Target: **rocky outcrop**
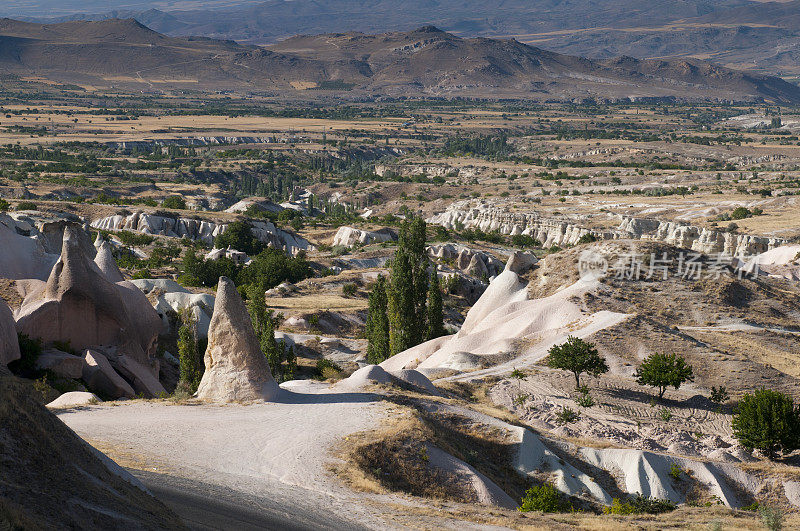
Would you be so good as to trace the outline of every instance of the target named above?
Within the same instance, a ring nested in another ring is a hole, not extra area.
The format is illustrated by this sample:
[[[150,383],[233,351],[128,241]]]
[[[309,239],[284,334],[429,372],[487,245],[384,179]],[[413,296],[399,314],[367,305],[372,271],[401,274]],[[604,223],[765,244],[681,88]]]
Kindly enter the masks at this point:
[[[366,231],[347,226],[341,226],[338,230],[333,240],[333,245],[338,246],[351,247],[357,244],[366,245],[374,243],[378,243],[397,240],[397,235],[391,229],[385,228],[374,231]]]
[[[57,254],[52,254],[47,251],[37,233],[33,233],[34,228],[27,223],[21,224],[7,214],[0,213],[0,277],[12,279],[34,279],[45,280],[58,258]]]
[[[626,217],[622,219],[619,229],[623,237],[655,240],[706,254],[724,254],[728,256],[749,256],[765,252],[786,243],[783,239],[715,231],[704,228],[668,221],[663,221],[655,219]]]
[[[477,250],[458,244],[447,243],[440,245],[432,245],[427,247],[428,256],[433,260],[445,263],[454,269],[468,275],[478,279],[486,278],[487,279],[497,275],[503,270],[504,266],[502,262],[489,253],[483,251]]]
[[[532,268],[539,261],[533,253],[527,253],[519,251],[516,251],[512,253],[507,262],[504,270],[512,271],[520,276]]]
[[[277,396],[279,388],[272,376],[266,358],[262,352],[249,315],[241,297],[230,279],[221,276],[219,281],[216,302],[208,333],[208,346],[204,357],[205,370],[196,395],[201,399],[220,402],[271,400]]]
[[[173,280],[163,279],[137,279],[130,282],[146,295],[162,322],[162,334],[168,334],[176,331],[172,329],[179,311],[185,308],[192,312],[196,320],[198,337],[203,338],[207,337],[211,318],[215,304],[215,296],[208,294],[194,294]]]
[[[106,241],[102,241],[99,246],[97,252],[94,262],[105,275],[108,280],[115,283],[124,281],[124,278],[118,267],[113,255],[111,245]]]
[[[113,283],[83,251],[77,231],[69,227],[65,232],[62,254],[52,270],[47,282],[40,282],[28,292],[17,315],[16,331],[41,340],[45,343],[67,342],[75,349],[99,348],[108,355],[113,366],[129,379],[136,391],[150,397],[164,392],[157,379],[158,365],[154,358],[160,323],[158,316],[143,294],[133,285],[127,282]]]
[[[214,238],[225,231],[228,224],[221,222],[178,217],[169,217],[141,212],[136,212],[127,216],[119,215],[110,216],[93,221],[90,225],[96,229],[111,231],[126,230],[147,234],[190,239],[203,241],[208,244],[213,244]],[[261,241],[275,248],[284,250],[291,254],[295,254],[301,250],[310,250],[314,247],[304,238],[276,227],[273,223],[266,221],[250,221],[253,235]]]
[[[556,246],[563,247],[577,244],[584,235],[591,233],[602,239],[643,239],[659,241],[706,254],[752,255],[764,252],[786,243],[781,239],[716,231],[676,222],[645,218],[624,217],[616,230],[599,232],[581,226],[570,220],[555,218],[544,218],[533,212],[523,213],[509,212],[497,207],[481,204],[472,207],[470,202],[458,202],[452,204],[446,211],[429,218],[428,222],[452,229],[459,227],[479,229],[486,232],[496,231],[505,235],[527,234],[538,240],[546,247]]]
[[[0,368],[5,367],[7,364],[20,358],[20,352],[13,314],[4,300],[0,298]]]
[[[512,213],[496,207],[492,207],[482,204],[472,208],[469,203],[461,202],[455,202],[447,210],[428,219],[429,223],[440,225],[451,230],[461,226],[465,228],[477,228],[485,232],[491,232],[496,231],[505,235],[516,235],[521,234],[528,235],[538,240],[546,247],[555,245],[563,247],[577,244],[581,236],[593,232],[587,228],[579,226],[570,221],[553,218],[544,218],[535,213]]]

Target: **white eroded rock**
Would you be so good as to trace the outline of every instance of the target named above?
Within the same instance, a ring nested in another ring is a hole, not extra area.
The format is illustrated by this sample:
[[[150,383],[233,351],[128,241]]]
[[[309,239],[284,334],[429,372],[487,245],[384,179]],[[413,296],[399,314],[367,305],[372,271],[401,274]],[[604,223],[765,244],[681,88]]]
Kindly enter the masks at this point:
[[[388,228],[380,229],[376,231],[366,231],[347,226],[341,226],[338,230],[333,240],[333,246],[340,246],[351,247],[357,243],[364,245],[389,241],[393,241],[397,240],[396,234]]]
[[[209,329],[207,350],[205,356],[205,371],[197,392],[198,398],[218,402],[272,400],[278,395],[279,388],[272,376],[267,361],[260,348],[251,320],[244,303],[231,280],[221,276],[219,281],[216,302]]]
[[[45,406],[52,409],[63,409],[91,405],[103,402],[97,396],[92,393],[86,392],[74,391],[72,392],[68,392],[63,394],[56,399],[49,403]]]

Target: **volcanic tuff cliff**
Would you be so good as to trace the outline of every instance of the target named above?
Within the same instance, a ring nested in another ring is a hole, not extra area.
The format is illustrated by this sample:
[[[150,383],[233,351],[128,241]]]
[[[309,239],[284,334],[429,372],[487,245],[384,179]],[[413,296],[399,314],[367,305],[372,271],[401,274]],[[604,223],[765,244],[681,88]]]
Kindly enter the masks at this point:
[[[136,212],[127,216],[119,215],[110,216],[92,221],[91,226],[96,229],[113,231],[124,230],[139,232],[146,234],[181,238],[185,237],[192,240],[200,240],[212,245],[215,237],[225,231],[228,224],[221,222],[178,217],[169,217],[141,212]],[[313,249],[312,245],[302,237],[280,229],[270,222],[262,221],[250,221],[253,235],[263,242],[293,254],[301,250]]]
[[[496,231],[506,235],[526,234],[534,237],[546,247],[556,245],[562,247],[577,244],[581,237],[591,233],[603,239],[634,238],[661,241],[680,247],[707,254],[750,255],[761,253],[787,243],[784,239],[723,232],[670,221],[645,218],[623,217],[616,230],[598,232],[577,224],[573,221],[561,218],[545,218],[534,212],[522,213],[511,213],[500,208],[481,205],[474,208],[463,202],[453,204],[449,209],[428,219],[432,223],[451,229],[461,226],[465,228],[477,228],[486,232]]]

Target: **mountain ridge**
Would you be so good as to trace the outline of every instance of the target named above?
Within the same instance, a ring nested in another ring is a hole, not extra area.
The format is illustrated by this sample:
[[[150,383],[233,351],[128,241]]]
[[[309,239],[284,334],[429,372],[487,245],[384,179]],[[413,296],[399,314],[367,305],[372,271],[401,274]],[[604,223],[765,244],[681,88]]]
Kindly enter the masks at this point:
[[[296,36],[265,48],[199,37],[176,38],[163,35],[132,19],[113,19],[97,22],[68,22],[48,25],[4,19],[0,21],[0,70],[19,75],[43,75],[56,81],[97,86],[184,86],[188,83],[208,89],[241,89],[312,94],[304,89],[334,87],[342,96],[358,98],[378,96],[516,98],[571,100],[577,99],[663,98],[752,101],[800,102],[800,87],[776,78],[735,71],[694,59],[668,60],[643,60],[628,58],[600,61],[548,51],[512,39],[464,38],[429,25],[407,32],[368,34],[357,32]]]

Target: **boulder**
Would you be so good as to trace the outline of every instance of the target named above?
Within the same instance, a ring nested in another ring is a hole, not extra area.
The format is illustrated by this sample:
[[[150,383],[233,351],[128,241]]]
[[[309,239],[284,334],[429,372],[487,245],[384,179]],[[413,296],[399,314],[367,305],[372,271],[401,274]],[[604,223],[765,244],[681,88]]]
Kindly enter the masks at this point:
[[[54,349],[47,349],[42,352],[37,359],[36,363],[36,367],[41,370],[48,370],[62,377],[72,379],[77,379],[81,378],[83,372],[84,358],[78,356]]]
[[[218,285],[217,296],[208,334],[208,346],[204,357],[205,370],[196,395],[201,399],[220,402],[270,400],[277,396],[279,388],[272,376],[266,359],[262,352],[249,315],[244,303],[233,282],[225,277],[221,277]]]
[[[20,352],[13,315],[10,309],[3,299],[0,299],[0,367],[4,367],[9,363],[20,358]]]
[[[133,388],[114,370],[106,357],[102,354],[94,350],[86,350],[84,357],[84,362],[81,378],[90,390],[101,393],[106,397],[110,399],[115,399],[124,397],[129,398],[133,398],[136,394]]]
[[[75,391],[63,394],[53,401],[48,403],[46,407],[53,409],[63,409],[91,405],[102,402],[97,396],[92,393],[88,392]]]
[[[158,379],[151,369],[139,363],[129,356],[122,355],[112,359],[112,365],[120,375],[122,375],[132,386],[136,393],[149,397],[157,397],[167,393]]]

